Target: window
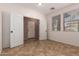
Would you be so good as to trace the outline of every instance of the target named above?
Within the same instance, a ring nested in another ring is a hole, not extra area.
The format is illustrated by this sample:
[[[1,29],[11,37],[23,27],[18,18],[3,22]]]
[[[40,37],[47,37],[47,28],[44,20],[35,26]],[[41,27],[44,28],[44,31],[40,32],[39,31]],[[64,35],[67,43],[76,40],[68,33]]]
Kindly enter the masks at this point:
[[[58,16],[54,16],[52,20],[52,27],[53,31],[60,31],[60,15],[56,15]]]
[[[64,14],[64,31],[69,31],[78,32],[79,30],[79,11],[75,10]]]

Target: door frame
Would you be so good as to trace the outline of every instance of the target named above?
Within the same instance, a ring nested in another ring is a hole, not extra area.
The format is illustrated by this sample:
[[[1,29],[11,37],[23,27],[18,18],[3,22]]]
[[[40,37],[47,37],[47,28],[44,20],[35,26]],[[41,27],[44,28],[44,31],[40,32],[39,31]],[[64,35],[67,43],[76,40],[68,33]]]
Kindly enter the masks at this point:
[[[27,36],[28,34],[28,21],[33,21],[35,22],[35,38],[37,40],[39,40],[39,35],[40,29],[39,25],[40,27],[40,20],[35,18],[28,17],[24,16],[24,19],[22,19],[27,21],[27,27],[26,25],[27,29],[26,28],[27,32]],[[36,26],[37,21],[38,23],[38,35],[36,35],[37,34],[36,29],[37,24]],[[24,25],[25,27],[25,22]],[[24,32],[25,33],[25,29]],[[30,20],[28,20],[28,19],[29,19]],[[24,34],[24,35],[25,35],[26,34]],[[37,36],[38,36],[38,37],[37,38]],[[24,38],[25,38],[25,37],[24,36]],[[28,40],[28,37],[27,38]]]
[[[0,55],[2,51],[2,18],[0,13]]]

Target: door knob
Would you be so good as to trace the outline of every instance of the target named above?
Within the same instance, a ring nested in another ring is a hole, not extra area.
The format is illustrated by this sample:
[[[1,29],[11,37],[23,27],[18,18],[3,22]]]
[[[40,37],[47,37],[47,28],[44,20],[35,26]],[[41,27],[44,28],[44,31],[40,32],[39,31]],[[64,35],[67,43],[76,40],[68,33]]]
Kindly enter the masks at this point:
[[[13,31],[10,32],[13,33]]]

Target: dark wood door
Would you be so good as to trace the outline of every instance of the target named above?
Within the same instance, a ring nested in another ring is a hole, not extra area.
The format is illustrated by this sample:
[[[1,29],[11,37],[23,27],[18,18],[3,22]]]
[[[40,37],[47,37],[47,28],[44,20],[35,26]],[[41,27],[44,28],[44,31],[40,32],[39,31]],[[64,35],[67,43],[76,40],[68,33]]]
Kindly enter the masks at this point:
[[[24,17],[24,40],[27,40],[28,38],[28,18],[26,17]]]
[[[39,20],[35,20],[35,39],[38,40],[39,40]]]

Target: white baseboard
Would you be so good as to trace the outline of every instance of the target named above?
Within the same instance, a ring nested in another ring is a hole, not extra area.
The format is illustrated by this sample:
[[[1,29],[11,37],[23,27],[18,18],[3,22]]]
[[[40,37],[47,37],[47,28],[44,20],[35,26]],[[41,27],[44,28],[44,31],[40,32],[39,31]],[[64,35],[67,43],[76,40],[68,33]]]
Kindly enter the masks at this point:
[[[41,40],[48,40],[46,39],[38,39]]]

